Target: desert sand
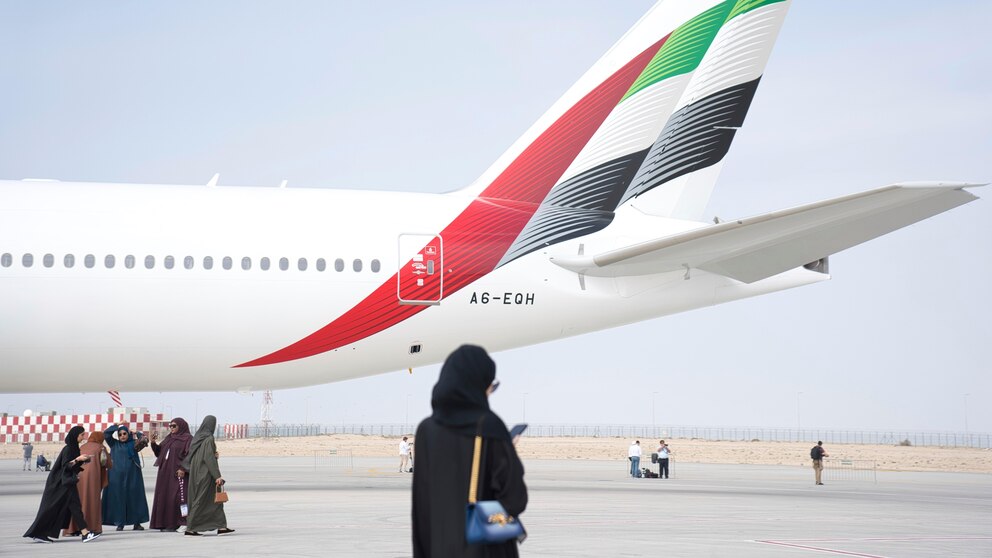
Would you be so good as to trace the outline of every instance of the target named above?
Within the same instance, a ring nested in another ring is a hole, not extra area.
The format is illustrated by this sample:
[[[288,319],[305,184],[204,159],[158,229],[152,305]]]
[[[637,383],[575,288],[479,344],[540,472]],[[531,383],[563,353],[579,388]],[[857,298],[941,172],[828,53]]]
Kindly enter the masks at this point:
[[[936,471],[981,473],[992,474],[992,451],[970,448],[867,445],[824,445],[832,459],[874,462],[878,469],[884,471]],[[397,457],[398,437],[366,435],[323,435],[307,437],[260,438],[218,441],[218,449],[222,456],[312,456],[316,453],[326,455],[335,450],[338,455],[352,455],[356,457]],[[673,460],[683,463],[748,464],[798,466],[809,466],[809,443],[783,442],[710,441],[691,439],[668,439]],[[625,461],[628,447],[633,440],[618,438],[524,437],[516,447],[523,460],[583,459]],[[0,459],[19,459],[23,456],[20,444],[0,444]],[[53,460],[62,444],[36,443],[34,451],[35,457],[40,451]],[[642,465],[650,466],[650,453],[657,447],[657,440],[642,440]],[[142,452],[147,460],[153,457],[149,448]]]

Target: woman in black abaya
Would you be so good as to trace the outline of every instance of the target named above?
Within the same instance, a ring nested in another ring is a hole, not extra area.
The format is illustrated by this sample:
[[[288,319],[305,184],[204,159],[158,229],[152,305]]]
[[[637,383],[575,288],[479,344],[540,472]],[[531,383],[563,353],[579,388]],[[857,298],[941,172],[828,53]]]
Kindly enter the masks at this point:
[[[52,467],[46,482],[39,510],[35,520],[24,536],[40,542],[53,543],[52,537],[58,538],[60,531],[68,527],[71,518],[80,529],[83,536],[83,542],[91,541],[101,535],[89,531],[83,515],[77,487],[78,475],[83,463],[90,461],[90,455],[81,455],[79,444],[86,436],[85,428],[77,425],[70,430],[65,439],[65,445]]]
[[[465,539],[465,518],[473,456],[474,439],[481,419],[483,444],[478,493],[478,500],[498,500],[510,516],[517,517],[526,509],[527,493],[523,478],[524,471],[503,421],[489,409],[488,399],[495,377],[495,364],[483,348],[464,344],[446,359],[432,394],[433,414],[419,424],[415,438],[417,462],[414,471],[412,504],[413,554],[415,558],[494,557],[518,557],[517,540],[494,545],[478,544],[469,545]]]

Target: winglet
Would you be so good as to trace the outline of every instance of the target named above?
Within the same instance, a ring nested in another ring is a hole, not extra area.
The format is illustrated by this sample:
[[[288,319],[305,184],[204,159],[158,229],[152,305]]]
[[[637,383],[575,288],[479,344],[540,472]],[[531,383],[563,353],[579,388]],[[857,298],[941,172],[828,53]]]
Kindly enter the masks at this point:
[[[216,187],[219,180],[219,173],[215,173],[215,174],[206,185],[208,187]]]

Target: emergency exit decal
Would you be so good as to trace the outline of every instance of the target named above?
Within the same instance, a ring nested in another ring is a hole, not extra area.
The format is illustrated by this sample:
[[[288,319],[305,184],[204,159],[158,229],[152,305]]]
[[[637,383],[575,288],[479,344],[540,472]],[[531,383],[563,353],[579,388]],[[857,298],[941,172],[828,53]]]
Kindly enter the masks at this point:
[[[399,302],[409,304],[439,304],[443,295],[442,239],[438,235],[402,234],[399,238],[399,272],[397,276],[397,290]]]

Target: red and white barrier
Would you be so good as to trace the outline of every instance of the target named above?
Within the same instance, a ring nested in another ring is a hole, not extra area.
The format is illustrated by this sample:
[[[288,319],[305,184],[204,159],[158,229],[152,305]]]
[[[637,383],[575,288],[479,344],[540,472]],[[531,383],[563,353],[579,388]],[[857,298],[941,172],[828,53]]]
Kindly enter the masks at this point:
[[[166,428],[168,421],[162,413],[152,414],[143,409],[126,409],[120,408],[108,413],[97,414],[13,416],[0,416],[0,443],[45,442],[63,442],[66,435],[71,428],[77,425],[83,426],[87,432],[102,431],[119,422],[126,421],[130,430],[134,432],[138,431],[149,433],[154,429]]]
[[[248,434],[248,424],[224,424],[224,439],[236,439],[247,438]]]

